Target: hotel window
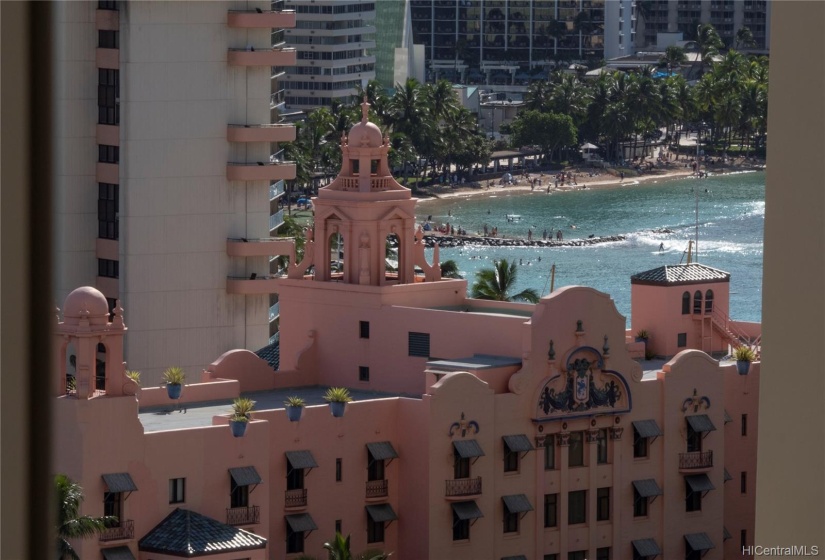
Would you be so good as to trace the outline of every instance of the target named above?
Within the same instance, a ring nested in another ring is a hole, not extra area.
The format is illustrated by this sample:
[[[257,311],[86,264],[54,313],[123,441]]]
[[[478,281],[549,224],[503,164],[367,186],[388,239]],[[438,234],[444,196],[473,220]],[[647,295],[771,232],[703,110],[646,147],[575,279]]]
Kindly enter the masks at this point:
[[[336,458],[335,473],[335,478],[336,482],[338,482],[342,481],[342,459],[340,458]]]
[[[743,471],[740,474],[740,490],[742,494],[746,494],[747,492],[747,472]]]
[[[556,467],[556,455],[555,437],[551,435],[546,437],[544,444],[544,465],[545,470],[554,470]]]
[[[305,531],[294,531],[287,521],[286,525],[287,537],[287,545],[286,550],[287,554],[294,553],[300,553],[304,551],[304,545]]]
[[[453,515],[453,541],[465,540],[469,540],[470,524],[470,520],[468,519],[463,520],[458,517],[454,510]]]
[[[554,493],[555,494],[545,494],[544,499],[544,527],[548,528],[550,527],[558,527],[558,494]]]
[[[597,437],[597,464],[608,464],[608,442],[607,429],[599,429]]]
[[[115,30],[98,30],[98,48],[115,49],[119,49],[119,31]]]
[[[702,444],[703,434],[694,430],[690,422],[687,422],[687,452],[702,452]]]
[[[249,507],[249,485],[239,485],[235,482],[234,478],[230,477],[231,487],[231,501],[230,508]]]
[[[117,164],[119,161],[119,146],[103,145],[102,144],[98,146],[99,148],[99,162],[106,163]]]
[[[690,292],[685,291],[682,296],[682,314],[690,314]]]
[[[98,236],[99,238],[115,240],[119,238],[119,185],[106,183],[99,183],[98,212],[99,231]]]
[[[169,504],[182,503],[185,501],[185,478],[169,479]]]
[[[693,313],[698,314],[702,313],[702,292],[697,290],[694,294],[693,307]]]
[[[747,414],[742,414],[741,417],[741,435],[743,436],[747,436]]]
[[[119,125],[119,70],[115,69],[98,69],[98,124]]]
[[[743,528],[740,532],[740,545],[743,550],[747,547],[747,531]]]
[[[430,334],[428,333],[409,332],[408,337],[408,355],[414,357],[429,357],[430,353]]]
[[[648,503],[649,498],[641,496],[638,490],[634,486],[634,500],[633,513],[634,517],[647,517],[648,513]]]
[[[369,380],[369,367],[363,366],[359,366],[359,381],[366,382],[370,381]]]
[[[359,337],[363,339],[370,339],[370,323],[367,321],[359,321]]]
[[[610,519],[610,487],[597,488],[597,521],[606,521]]]
[[[677,336],[677,346],[678,348],[682,348],[687,347],[687,334],[685,333],[678,333]]]
[[[505,533],[518,533],[519,529],[519,512],[511,512],[505,504],[504,509],[504,515],[503,522],[504,526],[503,531]]]
[[[587,560],[587,551],[571,551],[573,552],[568,552],[568,560]]]
[[[368,481],[385,480],[385,461],[382,459],[375,459],[368,449]]]
[[[583,432],[572,432],[569,437],[568,458],[568,467],[577,467],[585,465],[584,458]]]
[[[596,555],[596,560],[610,560],[611,556],[611,547],[603,547],[597,548]]]
[[[367,543],[373,543],[384,542],[385,536],[385,522],[381,521],[374,521],[371,516],[367,513]]]
[[[117,10],[117,4],[116,0],[99,0],[98,5],[98,9],[109,10]]]
[[[649,441],[647,437],[642,437],[639,433],[636,427],[634,425],[633,430],[634,441],[633,439],[634,450],[633,454],[634,458],[641,458],[648,457],[648,451]]]
[[[586,522],[586,490],[582,490],[578,491],[569,492],[568,497],[568,524],[578,524]]]
[[[304,477],[305,473],[303,468],[294,468],[291,461],[288,461],[287,478],[287,490],[298,490],[304,488]]]
[[[123,510],[123,492],[110,492],[106,491],[104,494],[104,516],[112,516],[117,517],[119,525],[122,520],[123,516],[122,512]]]
[[[707,290],[705,296],[705,313],[711,313],[713,310],[713,303],[714,295],[712,290]]]
[[[504,448],[504,472],[518,472],[519,468],[519,453],[510,449],[510,448],[506,441],[503,442]]]
[[[686,512],[701,511],[702,496],[701,492],[692,490],[691,485],[686,483]]]
[[[335,532],[337,533],[341,533],[342,531],[342,520],[338,519],[336,520],[335,521]]]
[[[454,479],[465,479],[470,477],[470,457],[461,457],[458,453],[454,447]]]
[[[112,278],[119,278],[119,261],[107,259],[98,259],[98,276]]]

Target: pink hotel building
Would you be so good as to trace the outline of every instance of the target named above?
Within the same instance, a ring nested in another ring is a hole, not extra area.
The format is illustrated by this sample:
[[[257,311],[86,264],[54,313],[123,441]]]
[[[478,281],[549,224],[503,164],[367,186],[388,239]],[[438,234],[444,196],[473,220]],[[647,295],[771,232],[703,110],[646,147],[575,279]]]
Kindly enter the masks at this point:
[[[106,297],[94,288],[80,287],[67,296],[56,324],[52,395],[56,399],[57,469],[82,484],[85,492],[84,515],[115,514],[121,522],[97,538],[76,543],[82,558],[161,560],[207,556],[217,560],[325,558],[322,546],[336,531],[352,535],[353,552],[378,547],[401,560],[502,559],[563,560],[741,558],[741,546],[753,544],[759,362],[741,376],[733,362],[714,360],[743,338],[758,339],[761,327],[728,319],[729,274],[697,263],[662,267],[632,277],[632,330],[609,296],[586,287],[560,288],[533,305],[468,299],[466,280],[441,279],[437,249],[428,254],[414,217],[415,198],[391,177],[387,164],[388,139],[366,117],[362,118],[341,141],[343,164],[339,176],[314,199],[315,221],[301,259],[286,242],[272,242],[272,250],[293,256],[284,275],[230,281],[239,293],[279,293],[284,327],[279,345],[263,357],[244,349],[225,352],[200,373],[191,371],[179,402],[170,400],[162,387],[139,387],[124,374],[124,310],[118,307],[110,319]],[[256,400],[256,410],[244,437],[233,437],[228,424],[231,400],[240,394]],[[342,417],[333,417],[321,397],[328,386],[348,386],[354,397]],[[291,395],[302,395],[308,402],[300,421],[289,422],[282,400]],[[646,348],[664,359],[644,361],[645,342],[635,342],[631,333],[643,328],[651,334]],[[387,270],[387,243],[397,253],[398,269]],[[99,343],[105,346],[105,367],[94,365]]]

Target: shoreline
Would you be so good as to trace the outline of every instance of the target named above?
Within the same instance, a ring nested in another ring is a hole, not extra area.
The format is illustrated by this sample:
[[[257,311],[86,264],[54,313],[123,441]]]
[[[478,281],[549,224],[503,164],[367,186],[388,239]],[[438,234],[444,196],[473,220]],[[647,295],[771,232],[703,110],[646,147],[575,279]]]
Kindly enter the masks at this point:
[[[563,171],[576,173],[582,181],[578,184],[548,188],[545,182],[553,180],[555,173],[540,175],[536,173],[528,173],[528,177],[535,179],[540,177],[544,185],[532,188],[522,175],[514,176],[517,184],[508,186],[496,184],[489,187],[480,187],[440,185],[427,187],[414,195],[421,202],[457,198],[464,198],[489,195],[532,193],[550,194],[588,190],[597,190],[612,189],[643,184],[660,180],[669,180],[682,179],[695,176],[692,170],[674,162],[669,164],[664,168],[658,168],[641,176],[627,177],[623,180],[602,169],[596,177],[584,177],[589,171],[578,171],[574,168],[568,168]],[[741,162],[728,164],[716,164],[712,166],[704,166],[703,171],[709,172],[711,177],[735,173],[765,171],[765,165]],[[508,172],[503,170],[502,175]]]

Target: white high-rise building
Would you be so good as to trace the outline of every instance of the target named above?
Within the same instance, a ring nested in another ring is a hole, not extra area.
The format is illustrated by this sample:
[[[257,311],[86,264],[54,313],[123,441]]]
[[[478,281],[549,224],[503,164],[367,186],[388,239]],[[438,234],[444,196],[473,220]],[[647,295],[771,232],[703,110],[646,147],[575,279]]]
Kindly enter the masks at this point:
[[[606,60],[623,56],[633,55],[636,51],[635,47],[637,16],[637,0],[612,0],[605,3],[604,51],[604,56]]]
[[[295,11],[297,20],[295,28],[286,30],[286,43],[297,51],[297,65],[288,69],[284,78],[285,97],[287,106],[300,109],[310,109],[321,106],[328,106],[335,100],[346,102],[357,93],[356,86],[366,86],[368,81],[375,78],[375,57],[371,50],[375,48],[375,3],[355,0],[287,0],[285,8]]]
[[[260,349],[270,342],[270,295],[256,291],[254,282],[235,282],[230,277],[266,276],[273,243],[250,241],[269,238],[271,225],[270,192],[278,181],[295,177],[295,165],[271,160],[274,145],[296,138],[293,126],[271,123],[270,102],[272,68],[295,65],[295,50],[272,46],[272,30],[294,26],[295,15],[275,9],[266,1],[142,2],[103,0],[96,2],[58,2],[56,65],[59,69],[57,161],[55,302],[61,302],[77,285],[94,285],[104,293],[112,308],[118,299],[126,309],[130,338],[125,355],[129,368],[141,370],[146,384],[156,384],[166,366],[181,366],[195,379],[208,360],[234,348]]]

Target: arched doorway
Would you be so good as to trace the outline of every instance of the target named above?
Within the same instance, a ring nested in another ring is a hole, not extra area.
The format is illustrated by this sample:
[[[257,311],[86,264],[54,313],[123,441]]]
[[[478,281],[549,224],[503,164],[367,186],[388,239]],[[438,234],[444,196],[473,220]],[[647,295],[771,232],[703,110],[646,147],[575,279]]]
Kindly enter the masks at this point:
[[[695,314],[702,314],[702,292],[697,290],[694,295],[694,299],[693,312]]]
[[[713,302],[714,296],[713,291],[709,289],[706,291],[705,298],[705,313],[713,313]]]
[[[682,314],[690,314],[690,293],[687,291],[685,291],[682,296]]]

